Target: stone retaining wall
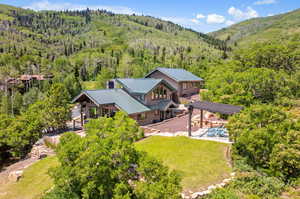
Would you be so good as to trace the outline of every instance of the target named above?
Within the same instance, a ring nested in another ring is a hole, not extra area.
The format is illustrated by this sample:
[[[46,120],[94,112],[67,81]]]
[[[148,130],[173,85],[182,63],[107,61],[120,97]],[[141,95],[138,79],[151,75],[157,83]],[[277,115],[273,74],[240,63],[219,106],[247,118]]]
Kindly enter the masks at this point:
[[[198,199],[203,197],[208,194],[209,194],[215,189],[225,187],[228,183],[234,179],[235,175],[234,171],[232,174],[231,172],[231,177],[223,180],[221,183],[208,186],[206,190],[205,191],[197,192],[192,193],[190,196],[188,196],[182,193],[181,196],[184,199]]]

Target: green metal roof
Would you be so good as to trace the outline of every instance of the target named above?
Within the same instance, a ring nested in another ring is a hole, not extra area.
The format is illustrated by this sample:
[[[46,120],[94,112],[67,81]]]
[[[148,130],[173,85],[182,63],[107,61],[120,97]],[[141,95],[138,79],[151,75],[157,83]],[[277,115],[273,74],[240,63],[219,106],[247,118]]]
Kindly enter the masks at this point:
[[[176,107],[178,106],[172,101],[170,100],[162,100],[157,103],[150,106],[151,109],[154,110],[158,110],[165,111],[172,105]]]
[[[166,68],[158,67],[147,75],[146,76],[146,77],[153,73],[153,72],[158,71],[159,71],[164,74],[175,80],[180,82],[181,81],[203,81],[203,79],[199,77],[198,77],[190,72],[183,69],[173,68]]]
[[[131,78],[127,78],[121,79],[123,78],[119,78],[115,80],[123,85],[128,92],[130,93],[134,93],[145,94],[149,92],[160,83],[162,82],[168,87],[172,90],[176,90],[175,89],[162,79],[146,78],[139,78],[135,79]]]
[[[102,90],[85,90],[77,97],[72,102],[76,102],[77,99],[84,94],[88,96],[92,101],[98,105],[110,104],[114,104],[122,110],[129,114],[138,113],[149,111],[152,110],[147,107],[131,96],[123,90],[121,89],[106,89]]]

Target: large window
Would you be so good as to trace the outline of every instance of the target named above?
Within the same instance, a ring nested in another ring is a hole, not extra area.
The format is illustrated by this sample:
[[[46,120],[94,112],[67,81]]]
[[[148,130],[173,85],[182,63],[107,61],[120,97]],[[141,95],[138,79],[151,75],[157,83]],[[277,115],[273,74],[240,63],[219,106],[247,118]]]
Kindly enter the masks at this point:
[[[167,93],[167,89],[166,89],[162,86],[159,87],[152,91],[152,92],[151,96],[152,100],[165,99],[167,99],[168,98]]]
[[[185,89],[193,88],[197,88],[198,87],[198,83],[196,82],[184,82],[186,83],[182,83],[182,87],[185,91]]]

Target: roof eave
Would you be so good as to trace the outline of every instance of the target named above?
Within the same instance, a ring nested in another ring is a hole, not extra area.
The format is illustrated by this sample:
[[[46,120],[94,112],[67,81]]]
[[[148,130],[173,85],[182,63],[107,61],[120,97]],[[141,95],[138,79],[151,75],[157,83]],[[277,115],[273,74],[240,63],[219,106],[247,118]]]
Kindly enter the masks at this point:
[[[132,113],[128,113],[128,115],[137,114],[148,112],[152,111],[154,110],[148,109],[150,110],[137,112]]]
[[[173,92],[174,92],[177,90],[166,81],[162,79],[160,80],[162,81],[160,81],[150,90],[146,93],[144,94],[147,94],[151,92],[155,89],[156,89],[159,84],[162,83],[166,86]]]
[[[145,95],[150,92],[130,92],[130,94],[135,95]]]
[[[173,86],[166,81],[167,80],[162,79],[161,83],[162,81],[166,86],[170,88],[171,91],[172,89],[172,93],[173,92],[177,91]]]
[[[102,105],[100,104],[92,97],[85,91],[82,91],[78,96],[74,98],[71,102],[74,103],[83,95],[86,95],[92,102],[93,100],[93,103],[97,106]]]
[[[177,82],[187,82],[185,81],[194,82],[198,82],[205,81],[201,78],[200,80],[178,80],[178,79],[174,77],[169,74],[165,73],[164,71],[160,70],[159,66],[158,68],[155,69],[148,73],[145,77],[149,77],[150,75],[156,71],[158,71],[162,73],[172,79]]]
[[[181,80],[177,82],[201,82],[205,80],[202,79],[200,80]]]
[[[168,111],[167,110],[170,105],[177,105],[172,101],[170,101],[166,106],[164,109],[164,111]]]

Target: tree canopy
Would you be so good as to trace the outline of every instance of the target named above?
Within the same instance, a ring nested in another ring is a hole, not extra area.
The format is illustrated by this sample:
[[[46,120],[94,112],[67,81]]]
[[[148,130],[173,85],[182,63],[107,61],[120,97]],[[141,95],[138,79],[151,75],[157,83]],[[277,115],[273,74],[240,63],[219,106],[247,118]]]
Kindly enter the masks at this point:
[[[206,81],[206,85],[208,92],[203,92],[203,98],[207,100],[238,105],[250,106],[252,104],[265,103],[288,106],[291,104],[290,100],[299,96],[299,58],[298,47],[299,46],[297,42],[287,44],[277,43],[272,44],[258,43],[248,48],[244,48],[234,51],[234,55],[231,60],[221,62],[214,67],[210,67]]]
[[[246,159],[247,163],[257,168],[262,168],[267,170],[275,176],[283,177],[284,179],[295,178],[299,177],[300,169],[299,141],[300,131],[300,122],[294,120],[284,111],[279,108],[269,105],[253,105],[246,109],[241,113],[230,118],[228,126],[227,126],[230,133],[230,137],[234,141],[233,148],[234,154]]]
[[[122,112],[118,112],[113,118],[106,118],[92,119],[86,126],[86,137],[81,137],[73,133],[67,133],[63,135],[57,149],[57,154],[60,164],[60,166],[51,171],[51,176],[54,178],[55,188],[43,198],[112,198],[119,199],[140,198],[159,199],[164,198],[179,199],[181,189],[179,176],[175,171],[170,171],[157,160],[142,152],[138,152],[133,146],[133,142],[141,138],[143,134],[137,125],[136,121],[131,119]]]
[[[25,95],[24,99],[29,99],[25,102],[35,102],[31,104],[27,104],[28,108],[27,109],[23,107],[22,112],[18,115],[1,114],[0,119],[0,149],[1,157],[0,161],[5,161],[12,157],[17,158],[25,157],[37,140],[42,137],[43,134],[50,131],[60,130],[66,127],[66,123],[70,118],[69,94],[66,88],[63,84],[53,84],[45,96],[41,100],[37,99],[37,95],[36,90],[32,90]]]

